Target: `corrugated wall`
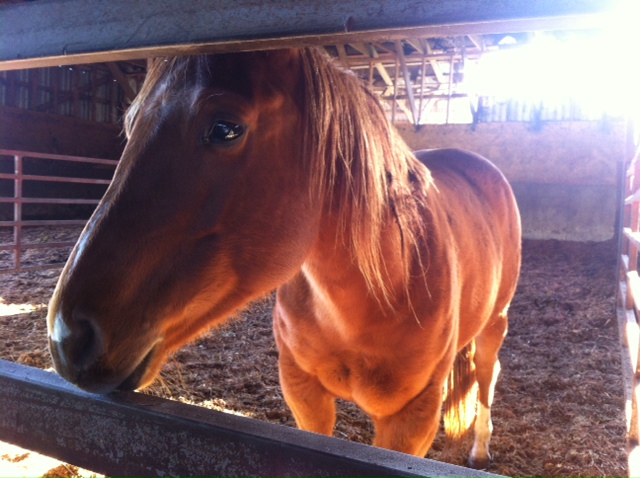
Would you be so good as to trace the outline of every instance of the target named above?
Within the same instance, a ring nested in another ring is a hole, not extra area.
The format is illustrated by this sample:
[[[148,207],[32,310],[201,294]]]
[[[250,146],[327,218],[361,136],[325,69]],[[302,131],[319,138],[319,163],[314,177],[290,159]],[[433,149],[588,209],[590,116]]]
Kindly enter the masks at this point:
[[[0,105],[66,116],[71,116],[84,120],[116,124],[125,106],[123,93],[105,66],[95,66],[79,66],[10,71],[0,71]]]

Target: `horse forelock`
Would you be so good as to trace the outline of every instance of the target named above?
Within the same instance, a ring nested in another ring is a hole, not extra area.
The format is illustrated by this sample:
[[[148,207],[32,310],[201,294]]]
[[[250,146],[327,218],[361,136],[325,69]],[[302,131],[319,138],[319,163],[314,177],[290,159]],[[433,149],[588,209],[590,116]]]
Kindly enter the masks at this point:
[[[422,215],[427,190],[431,183],[430,173],[417,159],[388,120],[379,102],[358,78],[337,68],[325,54],[314,48],[302,51],[305,88],[305,114],[307,141],[314,154],[310,173],[312,177],[311,183],[323,191],[331,191],[328,201],[330,210],[336,211],[340,219],[343,239],[351,249],[353,260],[361,270],[372,293],[382,301],[391,306],[391,292],[388,286],[388,275],[382,254],[383,230],[391,213],[399,227],[403,243],[405,288],[408,293],[412,257],[420,253],[419,247],[424,233]]]
[[[133,128],[137,118],[143,106],[153,98],[176,96],[178,91],[187,91],[197,85],[198,81],[202,82],[203,71],[209,71],[206,57],[202,56],[155,58],[148,71],[143,86],[126,112],[124,125],[127,138],[131,137]]]

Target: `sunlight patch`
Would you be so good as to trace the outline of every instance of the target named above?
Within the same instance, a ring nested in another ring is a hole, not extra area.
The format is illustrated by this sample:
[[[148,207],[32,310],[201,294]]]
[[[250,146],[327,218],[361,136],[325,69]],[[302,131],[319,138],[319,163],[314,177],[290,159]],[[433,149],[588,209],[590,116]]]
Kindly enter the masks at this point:
[[[0,478],[9,477],[64,476],[96,478],[105,476],[96,473],[63,463],[59,460],[27,450],[11,444],[0,441]]]
[[[29,303],[23,304],[17,304],[7,303],[5,299],[0,298],[0,317],[17,315],[32,312],[46,308],[46,304],[33,304]]]

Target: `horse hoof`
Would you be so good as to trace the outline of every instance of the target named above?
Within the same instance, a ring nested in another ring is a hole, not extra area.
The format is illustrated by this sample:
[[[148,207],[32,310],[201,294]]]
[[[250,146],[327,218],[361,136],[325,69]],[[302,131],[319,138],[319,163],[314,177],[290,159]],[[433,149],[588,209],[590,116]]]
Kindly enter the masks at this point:
[[[477,457],[469,456],[467,463],[467,467],[479,470],[487,470],[490,466],[493,458],[489,455],[485,457]]]

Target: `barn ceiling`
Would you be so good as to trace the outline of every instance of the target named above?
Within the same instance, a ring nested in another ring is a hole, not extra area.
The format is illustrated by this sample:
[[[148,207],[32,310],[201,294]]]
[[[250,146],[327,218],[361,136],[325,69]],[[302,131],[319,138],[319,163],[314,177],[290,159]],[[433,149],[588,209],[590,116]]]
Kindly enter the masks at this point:
[[[338,66],[355,73],[380,99],[390,119],[399,123],[423,124],[438,116],[442,122],[449,122],[449,110],[452,102],[466,109],[467,116],[474,114],[474,92],[470,91],[467,80],[469,67],[483,56],[524,46],[542,35],[556,37],[567,35],[567,31],[551,32],[522,32],[512,33],[461,35],[442,37],[410,37],[402,39],[331,44],[322,46]],[[22,107],[44,112],[53,112],[58,110],[53,104],[73,101],[82,98],[86,101],[100,101],[92,96],[101,84],[114,80],[122,91],[119,109],[121,113],[134,98],[146,77],[147,59],[134,60],[105,62],[82,65],[68,65],[63,68],[78,69],[85,74],[91,71],[92,82],[74,80],[80,89],[75,94],[69,87],[66,95],[51,83],[42,83],[38,76],[14,78],[14,87],[10,86],[9,77],[0,72],[0,104]],[[49,95],[47,101],[40,101],[37,88],[50,92],[57,91],[57,97]],[[28,98],[18,99],[17,87],[29,91]],[[68,107],[63,114],[69,114]]]
[[[277,48],[295,45],[321,45],[342,67],[355,73],[380,97],[393,120],[420,124],[432,105],[446,103],[447,110],[454,99],[468,97],[464,82],[468,64],[489,53],[526,44],[536,35],[534,31],[556,31],[596,28],[612,8],[613,2],[597,0],[546,0],[489,2],[482,0],[463,0],[457,3],[446,0],[397,0],[390,2],[347,0],[308,0],[286,3],[277,0],[221,2],[209,1],[186,3],[175,0],[138,1],[116,0],[107,4],[98,0],[74,0],[55,2],[0,0],[0,22],[4,27],[0,33],[0,70],[46,67],[57,65],[94,64],[98,68],[107,68],[129,102],[133,99],[144,77],[147,57],[245,49]]]
[[[449,100],[456,97],[464,97],[468,94],[463,87],[466,63],[471,60],[477,60],[483,53],[498,50],[502,41],[510,47],[518,41],[523,42],[528,39],[529,33],[519,34],[463,35],[463,36],[427,38],[415,37],[389,42],[369,42],[324,46],[328,53],[334,57],[339,64],[357,74],[382,100],[393,120],[404,121],[420,125],[425,110],[432,104],[440,100]]]
[[[442,37],[413,37],[390,41],[357,42],[342,44],[330,44],[323,47],[339,66],[356,74],[381,100],[390,118],[397,122],[407,122],[416,125],[424,122],[424,116],[435,103],[458,98],[466,98],[470,93],[466,90],[464,82],[467,64],[487,54],[520,47],[532,41],[541,32],[517,32],[512,33],[461,35]],[[132,99],[143,79],[146,69],[146,61],[109,62],[109,69],[124,89],[128,99]],[[566,35],[567,31],[545,32],[544,34],[559,37]]]

